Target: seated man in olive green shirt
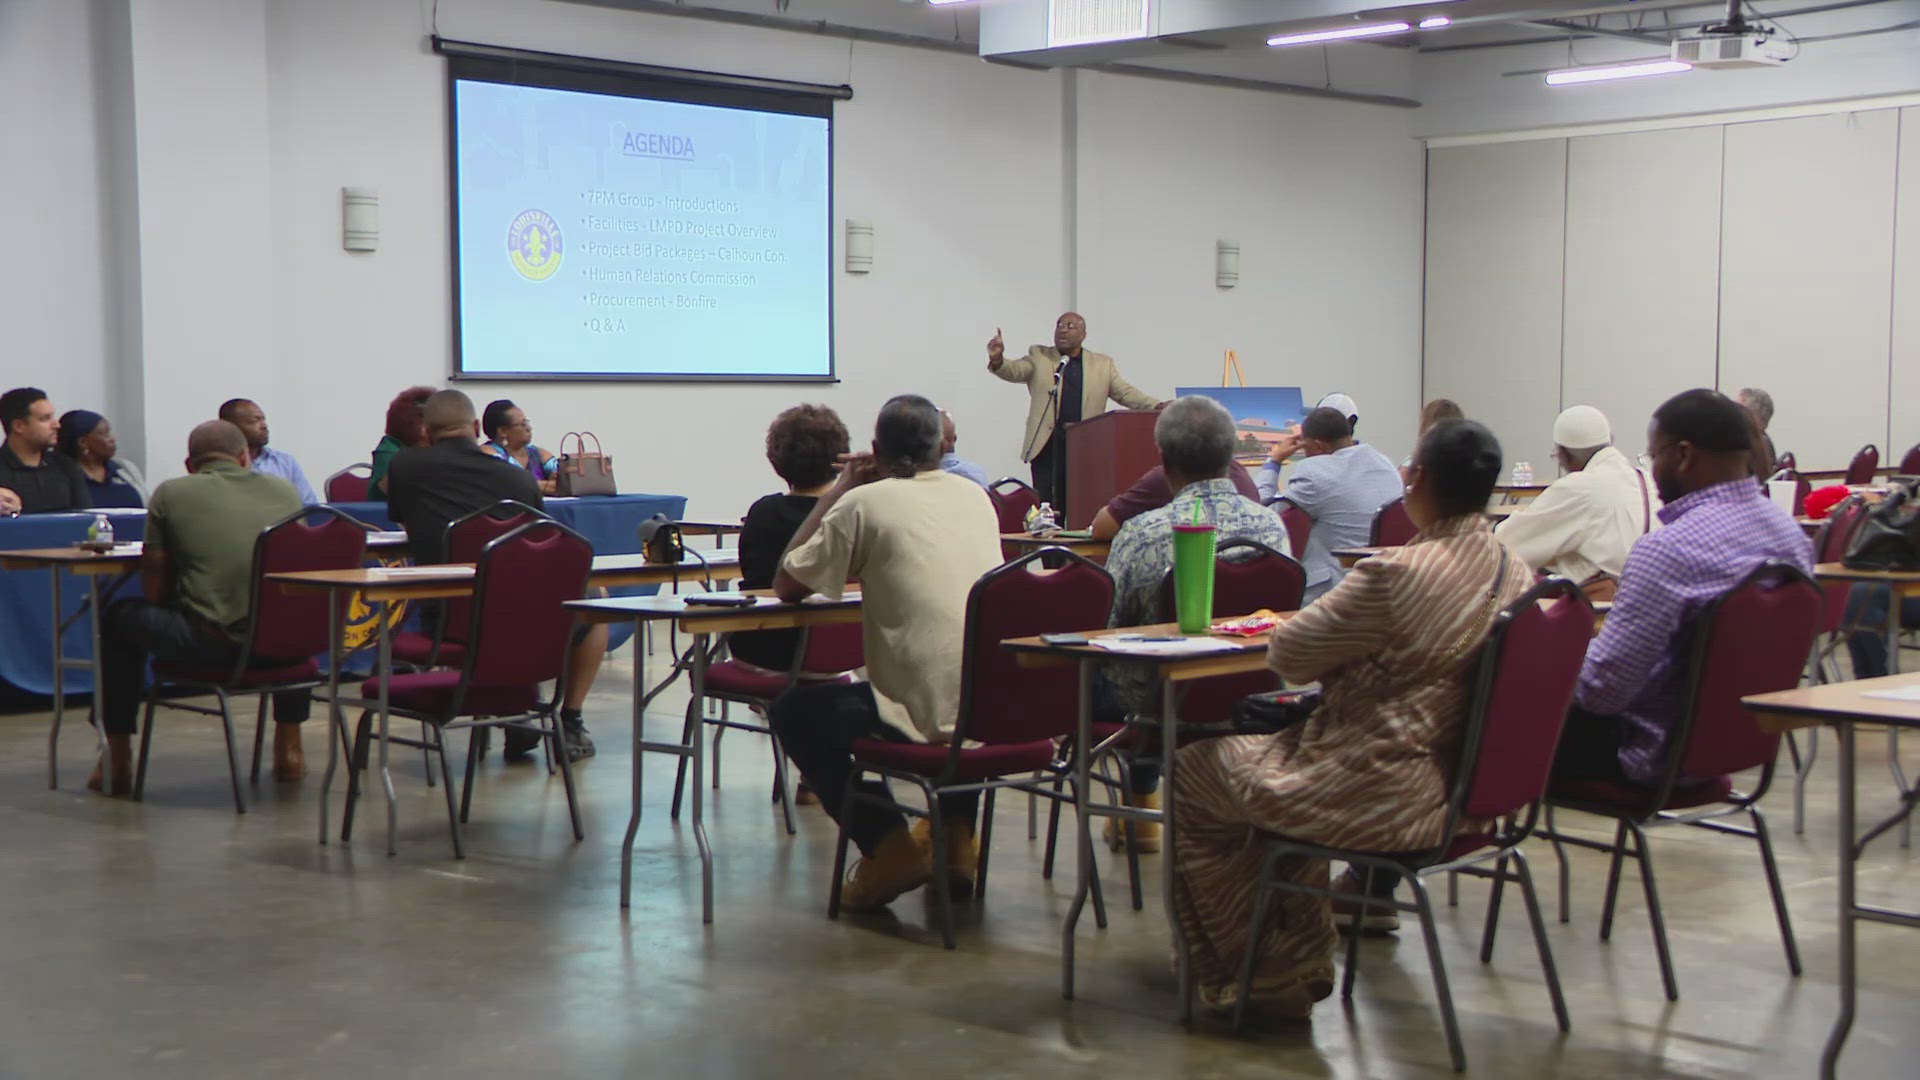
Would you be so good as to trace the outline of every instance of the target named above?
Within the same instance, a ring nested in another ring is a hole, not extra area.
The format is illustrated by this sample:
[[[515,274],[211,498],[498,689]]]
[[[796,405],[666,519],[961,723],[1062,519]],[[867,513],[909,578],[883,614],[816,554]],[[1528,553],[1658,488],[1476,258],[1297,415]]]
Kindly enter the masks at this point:
[[[200,424],[190,433],[186,476],[167,481],[155,489],[149,502],[142,563],[146,600],[123,600],[107,610],[102,634],[103,698],[98,707],[107,737],[110,761],[97,768],[89,787],[102,791],[111,772],[111,794],[125,794],[131,787],[131,736],[136,730],[147,659],[231,665],[238,659],[251,613],[252,565],[254,544],[262,530],[305,508],[300,496],[286,479],[251,471],[246,437],[231,422],[216,420]],[[277,780],[299,780],[304,773],[299,725],[307,718],[311,703],[310,691],[286,691],[275,695],[274,769]]]

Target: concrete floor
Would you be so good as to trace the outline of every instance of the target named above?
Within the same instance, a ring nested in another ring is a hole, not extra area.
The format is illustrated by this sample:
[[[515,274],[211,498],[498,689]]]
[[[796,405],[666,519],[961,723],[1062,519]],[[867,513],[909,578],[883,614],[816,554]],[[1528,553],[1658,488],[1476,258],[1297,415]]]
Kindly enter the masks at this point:
[[[582,767],[588,839],[572,843],[559,784],[536,766],[486,761],[463,862],[452,859],[439,792],[424,787],[417,755],[399,769],[402,851],[386,858],[377,800],[351,846],[315,844],[318,767],[304,785],[264,785],[244,818],[231,812],[218,729],[203,719],[175,713],[160,731],[144,805],[84,792],[92,735],[82,723],[68,729],[61,789],[44,787],[45,714],[0,716],[0,828],[11,869],[0,881],[9,932],[0,938],[0,1076],[287,1077],[828,1077],[1411,1077],[1448,1075],[1448,1061],[1417,931],[1366,942],[1353,1004],[1323,1003],[1310,1024],[1272,1024],[1241,1038],[1209,1018],[1190,1031],[1175,1022],[1157,863],[1149,865],[1147,910],[1126,908],[1123,864],[1106,867],[1114,921],[1104,932],[1082,922],[1079,1001],[1059,999],[1059,931],[1072,880],[1039,878],[1040,843],[1026,840],[1024,800],[1002,800],[990,898],[964,915],[958,952],[940,950],[922,895],[904,897],[888,915],[824,919],[833,830],[817,808],[802,811],[800,836],[787,838],[769,801],[766,740],[737,732],[726,738],[724,785],[709,819],[719,854],[716,923],[703,929],[692,836],[665,817],[673,766],[651,761],[631,912],[617,907],[618,846],[627,811],[628,667],[611,662],[587,711],[602,754]],[[1815,774],[1806,836],[1790,833],[1790,783],[1768,797],[1807,974],[1788,977],[1753,845],[1691,830],[1658,833],[1655,848],[1683,1000],[1664,1002],[1637,884],[1629,880],[1613,943],[1595,941],[1603,860],[1576,852],[1574,921],[1549,929],[1573,1014],[1571,1035],[1556,1032],[1518,903],[1506,906],[1499,954],[1484,968],[1475,956],[1486,885],[1468,880],[1441,930],[1473,1075],[1496,1077],[1812,1077],[1835,1002],[1830,759]],[[1846,1077],[1920,1077],[1920,934],[1895,927],[1862,927],[1862,1012],[1842,1067]],[[1861,867],[1862,899],[1911,906],[1920,892],[1920,861],[1887,841]],[[1892,805],[1880,738],[1862,751],[1862,816]],[[670,693],[650,721],[655,738],[675,728],[683,699]],[[1535,871],[1551,882],[1552,853],[1539,844]],[[308,753],[323,762],[324,744],[312,725]]]

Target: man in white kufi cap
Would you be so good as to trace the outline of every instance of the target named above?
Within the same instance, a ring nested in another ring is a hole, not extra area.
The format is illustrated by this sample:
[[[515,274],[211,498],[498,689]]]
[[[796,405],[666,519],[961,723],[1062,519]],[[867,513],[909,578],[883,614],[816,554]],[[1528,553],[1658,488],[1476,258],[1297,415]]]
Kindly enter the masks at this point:
[[[1633,543],[1660,524],[1657,514],[1662,505],[1653,484],[1629,457],[1613,446],[1608,418],[1592,406],[1576,405],[1561,412],[1552,426],[1557,458],[1565,475],[1498,527],[1495,534],[1516,554],[1533,567],[1559,574],[1587,587],[1591,595],[1609,599]]]

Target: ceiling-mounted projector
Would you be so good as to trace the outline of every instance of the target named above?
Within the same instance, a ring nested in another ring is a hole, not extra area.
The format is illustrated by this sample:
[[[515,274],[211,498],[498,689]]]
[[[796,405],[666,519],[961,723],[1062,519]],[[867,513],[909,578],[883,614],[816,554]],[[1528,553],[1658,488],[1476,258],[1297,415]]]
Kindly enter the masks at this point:
[[[1705,69],[1731,69],[1779,66],[1791,58],[1794,50],[1789,43],[1778,41],[1771,32],[1750,28],[1737,33],[1719,32],[1722,28],[1711,28],[1699,34],[1675,40],[1671,45],[1671,59]]]

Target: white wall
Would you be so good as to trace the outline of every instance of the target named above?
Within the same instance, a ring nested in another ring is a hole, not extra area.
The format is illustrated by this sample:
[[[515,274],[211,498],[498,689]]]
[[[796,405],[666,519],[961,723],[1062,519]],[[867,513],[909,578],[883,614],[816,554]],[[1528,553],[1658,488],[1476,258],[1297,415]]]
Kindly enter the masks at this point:
[[[0,262],[0,320],[7,328],[4,388],[30,383],[45,390],[58,410],[115,404],[106,374],[112,347],[109,268],[116,257],[104,183],[108,134],[101,129],[107,115],[95,60],[95,9],[72,0],[10,0],[0,4],[0,140],[7,164],[0,168],[0,204],[8,207],[4,239],[9,256]]]
[[[1509,444],[1544,445],[1553,410],[1572,404],[1594,404],[1610,414],[1619,442],[1637,451],[1651,407],[1677,391],[1704,384],[1731,393],[1748,384],[1769,389],[1777,403],[1772,436],[1806,468],[1840,467],[1867,441],[1895,459],[1920,436],[1920,410],[1907,400],[1920,376],[1920,292],[1910,285],[1920,261],[1920,188],[1911,175],[1920,130],[1911,110],[1877,110],[1641,132],[1446,147],[1430,150],[1427,351],[1425,360],[1429,395],[1461,386],[1514,389],[1492,405],[1463,399],[1469,414],[1486,416]],[[1560,281],[1565,307],[1544,326],[1553,281]],[[1562,380],[1557,398],[1541,393],[1548,372]],[[1564,153],[1565,175],[1548,166]],[[1559,347],[1537,355],[1556,334]]]
[[[1361,435],[1397,460],[1409,449],[1417,411],[1422,161],[1400,111],[1332,103],[1308,105],[1269,94],[1176,85],[1084,72],[1079,91],[1079,308],[1089,321],[1089,342],[1116,355],[1130,381],[1156,395],[1170,396],[1175,385],[1216,386],[1225,349],[1234,349],[1251,385],[1301,385],[1309,403],[1334,390],[1353,395],[1362,413]],[[1235,240],[1241,247],[1241,283],[1230,290],[1215,287],[1216,240]]]
[[[1213,381],[1222,347],[1237,347],[1260,377],[1352,391],[1370,416],[1412,416],[1417,368],[1420,154],[1397,111],[1101,76],[1081,89],[1079,216],[1065,187],[1064,74],[1010,69],[959,56],[543,0],[440,0],[439,33],[449,38],[538,50],[854,86],[856,96],[835,110],[836,216],[872,219],[877,233],[874,273],[836,276],[837,386],[467,384],[477,400],[510,395],[525,407],[548,447],[567,429],[592,428],[606,441],[625,489],[687,493],[694,514],[730,515],[776,484],[760,449],[764,421],[795,400],[823,400],[843,413],[859,440],[887,395],[916,390],[954,411],[964,452],[998,475],[1016,472],[1023,395],[984,372],[984,341],[1000,326],[1016,342],[1045,341],[1077,274],[1096,340],[1144,387]],[[314,479],[366,456],[379,435],[386,400],[409,383],[446,384],[450,363],[445,64],[427,48],[429,0],[92,0],[126,24],[130,129],[112,139],[137,187],[123,245],[137,268],[128,355],[144,355],[141,414],[150,422],[150,474],[175,472],[184,430],[229,395],[255,396],[268,410],[275,445],[298,456]],[[341,185],[379,188],[384,222],[379,252],[349,255],[339,247]],[[58,37],[82,58],[111,48],[111,36],[59,21],[65,5],[35,0],[27,38]],[[84,186],[35,173],[50,218],[102,216]],[[1247,254],[1240,291],[1215,293],[1210,252],[1218,235],[1238,238]],[[91,346],[76,397],[139,380],[107,377],[106,345]],[[83,120],[111,131],[126,117],[80,93],[68,97]],[[106,285],[98,282],[70,320],[97,327]],[[83,271],[98,278],[128,261],[95,254]],[[1069,218],[1083,237],[1077,268],[1067,264]],[[1374,429],[1391,452],[1403,450],[1384,423]]]
[[[1561,337],[1567,148],[1563,139],[1429,152],[1424,392],[1427,398],[1449,398],[1498,434],[1507,463],[1529,461],[1538,476],[1551,475],[1551,421],[1561,395]]]

